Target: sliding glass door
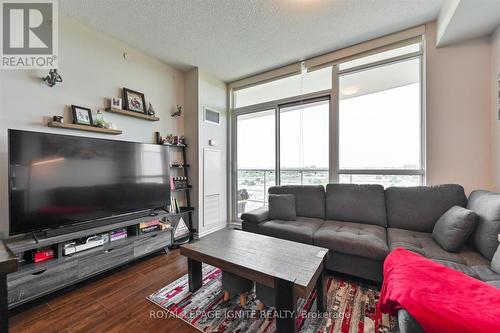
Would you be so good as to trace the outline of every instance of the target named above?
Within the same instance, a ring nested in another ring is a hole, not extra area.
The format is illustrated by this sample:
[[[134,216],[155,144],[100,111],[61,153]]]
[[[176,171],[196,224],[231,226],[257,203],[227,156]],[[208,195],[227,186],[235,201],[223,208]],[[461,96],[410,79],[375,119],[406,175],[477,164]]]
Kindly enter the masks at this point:
[[[280,175],[279,179],[281,185],[301,185],[306,184],[311,185],[327,185],[329,178],[329,98],[323,98],[323,99],[280,106],[279,110],[280,160]]]
[[[308,184],[327,185],[329,178],[329,124],[330,100],[328,96],[294,103],[276,104],[273,108],[237,114],[235,119],[236,145],[236,178],[235,209],[238,217],[245,212],[267,205],[268,199],[268,188],[275,185]]]
[[[276,126],[275,113],[275,109],[239,115],[236,118],[237,150],[237,185],[236,194],[237,214],[238,218],[243,213],[257,208],[267,204],[267,189],[276,184],[276,175],[275,171],[276,163],[276,137],[275,130]]]

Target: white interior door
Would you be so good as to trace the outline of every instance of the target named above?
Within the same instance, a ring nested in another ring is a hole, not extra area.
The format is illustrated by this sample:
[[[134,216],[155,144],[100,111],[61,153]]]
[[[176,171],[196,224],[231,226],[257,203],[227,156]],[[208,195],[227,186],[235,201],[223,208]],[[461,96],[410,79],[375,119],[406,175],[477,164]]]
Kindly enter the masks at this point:
[[[223,168],[222,151],[218,149],[206,148],[204,150],[204,173],[203,178],[204,178],[203,201],[203,229],[208,230],[225,223],[222,218],[221,199],[223,195],[224,188],[223,187],[224,182],[223,175],[219,172]]]

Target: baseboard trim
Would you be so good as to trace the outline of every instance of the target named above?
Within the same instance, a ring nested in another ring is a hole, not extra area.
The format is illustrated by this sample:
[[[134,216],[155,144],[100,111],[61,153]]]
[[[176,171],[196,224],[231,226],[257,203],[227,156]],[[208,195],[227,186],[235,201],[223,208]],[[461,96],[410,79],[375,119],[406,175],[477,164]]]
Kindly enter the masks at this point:
[[[223,224],[225,225],[220,225],[215,227],[208,230],[206,230],[202,232],[198,232],[196,236],[195,234],[195,238],[198,239],[202,237],[206,236],[214,232],[224,229],[228,227],[228,224]]]

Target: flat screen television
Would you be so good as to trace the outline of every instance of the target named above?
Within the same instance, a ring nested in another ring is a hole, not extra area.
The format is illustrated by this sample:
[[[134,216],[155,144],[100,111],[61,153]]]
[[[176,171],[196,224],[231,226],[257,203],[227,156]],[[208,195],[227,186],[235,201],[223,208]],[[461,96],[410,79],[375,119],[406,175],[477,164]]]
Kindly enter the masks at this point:
[[[149,214],[153,209],[162,208],[170,201],[169,180],[169,155],[167,146],[74,136],[52,134],[18,130],[9,130],[9,211],[11,235],[35,231],[51,230],[72,226],[85,226],[92,222],[92,226],[104,225],[134,214]]]

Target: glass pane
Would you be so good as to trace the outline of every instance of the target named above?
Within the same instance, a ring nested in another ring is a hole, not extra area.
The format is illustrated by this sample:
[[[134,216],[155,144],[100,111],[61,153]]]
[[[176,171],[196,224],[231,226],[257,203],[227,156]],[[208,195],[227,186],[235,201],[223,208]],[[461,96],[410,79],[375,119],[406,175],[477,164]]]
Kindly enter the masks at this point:
[[[378,53],[348,61],[339,64],[339,70],[343,70],[375,62],[396,57],[411,53],[418,52],[420,49],[421,44],[419,43],[409,45],[405,46]]]
[[[237,116],[237,209],[238,217],[243,213],[264,206],[267,202],[267,188],[276,184],[275,173],[275,110],[269,110],[250,114]]]
[[[331,89],[332,81],[332,67],[328,67],[318,70],[302,74],[295,75],[265,83],[235,91],[234,94],[234,107],[241,107],[291,97]]]
[[[382,185],[386,188],[392,186],[418,186],[422,184],[422,176],[418,175],[370,175],[348,174],[339,174],[339,183],[366,184],[378,184]]]
[[[341,76],[339,80],[340,99],[339,104],[339,169],[420,169],[421,130],[420,125],[421,112],[420,83],[420,58],[410,60],[373,68]]]
[[[329,179],[329,100],[281,108],[280,113],[280,185],[299,184],[317,184],[324,185],[328,183]]]

